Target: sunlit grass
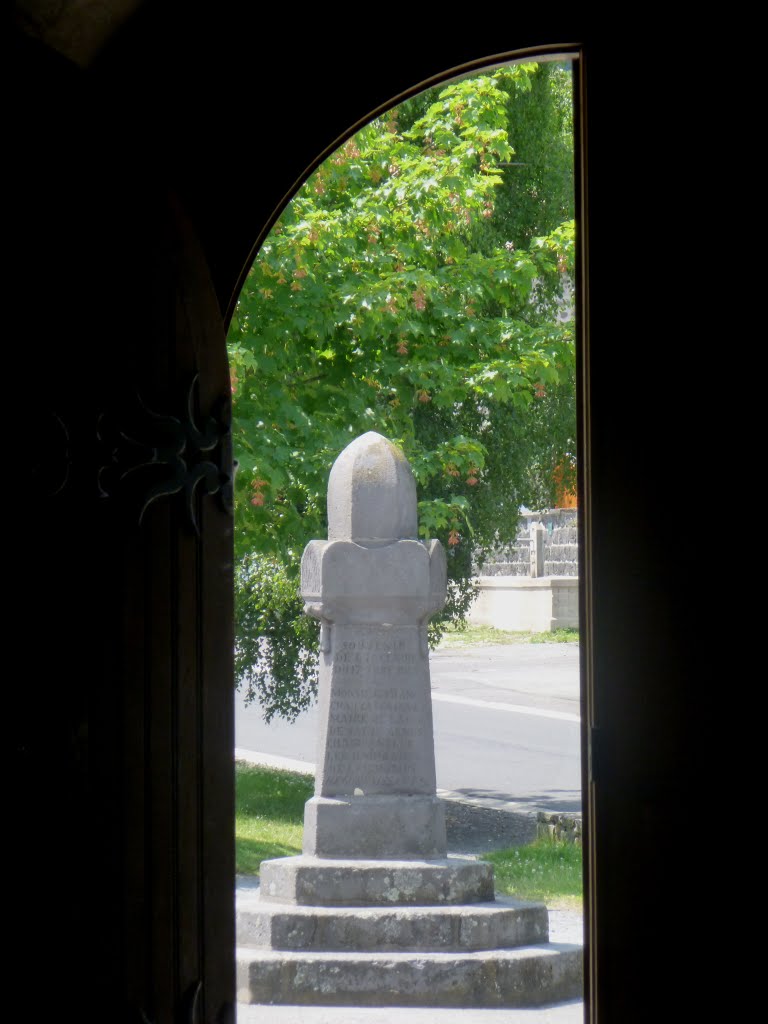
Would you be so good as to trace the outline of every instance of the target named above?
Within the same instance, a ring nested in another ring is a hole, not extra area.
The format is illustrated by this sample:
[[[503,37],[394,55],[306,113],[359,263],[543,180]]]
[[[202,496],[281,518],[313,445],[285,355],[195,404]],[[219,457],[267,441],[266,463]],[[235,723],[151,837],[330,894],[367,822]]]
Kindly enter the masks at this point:
[[[262,860],[275,857],[292,856],[301,853],[304,805],[313,792],[314,782],[311,776],[251,765],[238,761],[235,766],[236,802],[235,829],[236,871],[240,874],[257,874]]]
[[[569,642],[579,643],[579,629],[560,629],[548,632],[508,631],[489,626],[469,625],[458,627],[451,625],[447,629],[440,641],[439,648],[450,648],[488,644],[560,643]]]
[[[582,906],[583,891],[582,880],[582,847],[578,844],[546,837],[527,845],[486,854],[481,858],[493,864],[497,893],[511,895],[522,899],[543,901],[551,908],[580,910]]]
[[[562,628],[551,631],[529,634],[530,643],[579,643],[579,633],[578,629],[572,628]]]

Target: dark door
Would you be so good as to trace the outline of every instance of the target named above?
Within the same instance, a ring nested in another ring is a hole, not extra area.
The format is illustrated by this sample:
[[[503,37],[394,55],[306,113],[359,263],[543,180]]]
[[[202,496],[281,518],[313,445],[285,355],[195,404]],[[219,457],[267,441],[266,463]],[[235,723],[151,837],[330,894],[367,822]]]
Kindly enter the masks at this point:
[[[113,404],[99,417],[101,536],[116,558],[99,566],[100,591],[111,592],[110,621],[102,624],[111,684],[92,704],[100,719],[96,732],[99,769],[93,773],[102,808],[116,793],[115,813],[107,815],[116,843],[107,862],[120,881],[121,907],[102,907],[98,932],[108,931],[113,918],[124,950],[114,982],[129,1007],[139,1009],[149,1021],[211,1022],[229,1019],[233,989],[233,791],[232,606],[230,386],[221,319],[201,251],[180,206],[170,200],[164,212],[156,204],[151,223],[164,225],[157,243],[142,322],[134,322],[135,370],[123,379],[115,366]],[[112,976],[110,953],[101,975]]]
[[[230,1020],[234,993],[232,613],[229,408],[230,388],[221,317],[203,256],[182,207],[165,190],[162,174],[123,124],[116,128],[79,69],[40,46],[21,41],[15,56],[16,103],[6,126],[10,176],[5,212],[8,252],[5,386],[8,435],[5,622],[15,656],[6,662],[4,711],[9,728],[5,843],[8,853],[5,923],[14,954],[2,1005],[7,1019],[32,1020],[63,1014],[80,1020],[197,1024]]]

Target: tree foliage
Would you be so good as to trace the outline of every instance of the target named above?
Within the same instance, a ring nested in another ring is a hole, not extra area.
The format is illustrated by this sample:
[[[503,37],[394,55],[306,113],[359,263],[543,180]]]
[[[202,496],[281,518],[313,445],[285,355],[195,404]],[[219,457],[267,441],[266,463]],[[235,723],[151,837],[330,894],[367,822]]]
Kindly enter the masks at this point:
[[[563,314],[563,284],[572,271],[573,241],[569,73],[553,65],[520,64],[469,77],[410,100],[367,125],[319,167],[286,208],[261,249],[243,288],[228,339],[234,401],[234,438],[239,466],[236,491],[237,609],[237,671],[250,696],[258,696],[268,719],[274,712],[290,718],[310,701],[315,681],[315,626],[303,616],[297,592],[299,560],[308,540],[326,536],[325,498],[329,469],[342,449],[359,434],[374,429],[404,448],[418,482],[420,533],[443,540],[449,555],[450,598],[443,619],[463,616],[471,598],[472,563],[493,545],[513,538],[521,505],[551,505],[554,468],[569,465],[574,446],[572,325]]]

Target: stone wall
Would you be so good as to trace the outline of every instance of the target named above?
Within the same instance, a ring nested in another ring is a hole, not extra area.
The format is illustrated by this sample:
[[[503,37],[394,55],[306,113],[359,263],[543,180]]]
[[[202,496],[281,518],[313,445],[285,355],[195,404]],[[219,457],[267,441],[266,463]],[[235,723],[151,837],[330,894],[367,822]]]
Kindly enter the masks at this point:
[[[578,605],[578,579],[574,577],[562,577],[552,576],[536,578],[525,576],[500,576],[481,576],[476,581],[476,596],[468,616],[469,623],[510,631],[548,632],[563,628],[578,628],[579,622]]]
[[[537,815],[537,838],[543,838],[547,837],[557,840],[582,845],[582,816],[578,814],[572,814],[545,812],[539,811]]]

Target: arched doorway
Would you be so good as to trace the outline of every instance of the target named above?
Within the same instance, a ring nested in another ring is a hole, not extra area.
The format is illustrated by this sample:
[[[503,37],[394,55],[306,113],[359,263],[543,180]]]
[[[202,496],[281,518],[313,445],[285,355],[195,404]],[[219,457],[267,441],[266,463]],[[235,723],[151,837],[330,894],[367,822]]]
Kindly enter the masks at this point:
[[[677,905],[679,879],[696,870],[679,836],[681,808],[708,810],[702,798],[723,770],[701,720],[701,657],[689,642],[698,606],[689,595],[711,592],[711,580],[700,566],[678,590],[660,536],[666,509],[685,504],[696,454],[702,477],[727,479],[692,425],[711,422],[722,371],[719,361],[695,362],[687,338],[709,335],[704,316],[673,311],[660,323],[652,301],[626,310],[627,272],[657,267],[657,243],[683,216],[691,232],[714,198],[691,192],[702,179],[700,148],[691,138],[692,123],[705,139],[719,116],[710,100],[694,111],[689,66],[674,59],[694,46],[707,53],[713,43],[659,23],[610,30],[546,11],[505,23],[476,18],[436,40],[434,14],[411,12],[395,43],[390,28],[351,46],[323,11],[287,25],[280,39],[240,5],[185,7],[148,1],[110,46],[99,44],[100,67],[71,66],[58,46],[62,12],[104,11],[105,5],[62,5],[15,38],[11,67],[15,89],[8,131],[12,172],[9,348],[17,360],[9,374],[10,437],[30,437],[29,373],[46,365],[35,401],[55,411],[45,418],[77,490],[26,488],[15,504],[15,466],[29,466],[28,450],[11,448],[9,507],[15,513],[9,537],[12,651],[41,653],[12,667],[7,719],[13,723],[13,903],[7,923],[18,951],[5,1006],[23,1020],[40,991],[39,923],[51,919],[50,857],[40,843],[34,808],[46,791],[51,834],[67,836],[66,857],[56,863],[56,910],[69,925],[47,973],[50,990],[94,1019],[137,1019],[136,1004],[157,1024],[196,1016],[215,1019],[232,987],[225,920],[168,919],[172,956],[134,931],[149,915],[121,874],[125,817],[142,829],[127,831],[151,877],[170,879],[171,892],[193,862],[176,862],[142,806],[100,771],[122,757],[123,656],[144,634],[128,628],[120,582],[127,545],[125,526],[94,532],[95,424],[117,378],[133,384],[156,378],[174,345],[166,301],[140,306],[147,316],[124,325],[114,309],[130,310],[131,289],[170,280],[152,242],[167,216],[167,189],[179,194],[201,246],[223,321],[232,310],[249,258],[283,199],[317,156],[367,114],[433,76],[504,47],[530,53],[553,39],[580,41],[587,103],[582,129],[590,165],[582,190],[589,243],[589,288],[581,281],[589,323],[584,375],[585,509],[586,702],[597,731],[589,737],[592,848],[589,1012],[611,1020],[654,1019],[661,999],[689,1015],[697,993],[679,978],[679,928],[663,925],[649,907]],[[167,764],[172,737],[157,720],[134,769],[134,795],[153,779],[155,757]],[[133,596],[171,565],[173,527],[133,566]],[[223,987],[188,1004],[181,1003],[200,973],[183,952],[191,948],[217,961]],[[680,292],[699,295],[701,261],[690,257],[674,266]],[[641,231],[630,253],[617,237],[617,215],[628,201]],[[291,134],[283,127],[303,95],[323,111]],[[168,679],[174,662],[163,645],[148,650],[147,663]],[[186,652],[198,650],[196,633],[167,618],[166,637],[180,636]],[[700,900],[687,935],[708,933],[711,902]],[[215,893],[193,866],[196,891],[227,909],[226,883]],[[100,591],[90,568],[97,563],[114,569],[108,592]],[[199,790],[186,786],[172,794],[163,815],[181,800],[197,805]],[[257,127],[243,142],[239,113],[248,103]],[[710,218],[686,252],[707,251]],[[174,408],[177,396],[161,389],[152,411]],[[117,238],[123,276],[105,272]],[[616,355],[636,355],[617,388]],[[648,339],[663,343],[663,382]],[[229,617],[225,581],[213,616]],[[57,765],[52,793],[42,788],[51,759]],[[57,614],[40,614],[41,589]],[[94,750],[91,787],[83,754]],[[228,159],[228,143],[239,139],[238,160]],[[266,153],[265,138],[279,139],[278,153]],[[129,724],[132,735],[147,722],[142,714]]]
[[[276,261],[267,265],[257,278],[250,280],[247,286],[256,303],[270,303],[281,286],[300,291],[308,275],[307,268],[311,279],[312,245],[319,244],[316,231],[314,238],[308,238],[311,244],[307,249],[305,257],[306,269],[304,263],[294,263],[291,270],[278,266]],[[275,490],[271,480],[271,472],[262,465],[255,469],[251,469],[251,463],[242,458],[241,463],[247,463],[244,475],[253,491],[248,493],[247,500],[262,510],[266,502],[271,501]],[[253,384],[248,382],[245,371],[238,371],[233,386],[250,391],[253,403],[260,420],[273,418],[263,411],[269,407],[268,401],[260,397],[260,393],[255,390]],[[355,146],[353,128],[335,141],[344,151],[350,146]],[[465,68],[457,68],[446,71],[442,79],[448,80],[463,76]],[[327,187],[319,173],[312,180],[316,192],[321,188],[324,194]],[[274,224],[278,215],[290,202],[294,193],[286,197],[280,207],[270,220],[270,224]],[[504,55],[495,55],[488,63],[491,68],[504,64]],[[552,52],[545,52],[542,56],[562,59],[564,55],[561,47]],[[306,173],[305,179],[317,169],[322,170],[324,164],[314,161]],[[274,364],[274,352],[265,351],[265,366]],[[260,339],[266,338],[269,327],[254,331]],[[524,59],[532,62],[539,55],[536,53],[528,53]],[[236,317],[248,316],[242,308],[234,313]],[[578,49],[566,52],[567,56],[578,56]],[[261,385],[269,388],[269,377],[265,376]],[[311,381],[316,380],[316,375],[310,371],[306,376]],[[273,237],[270,243],[270,249],[276,248],[277,244]],[[385,105],[381,110],[382,115],[388,110],[390,105]],[[286,365],[284,372],[289,373],[292,369]],[[308,332],[314,333],[312,326],[307,326]],[[301,362],[302,369],[306,369],[307,363]],[[433,84],[439,83],[442,78],[437,78]],[[483,68],[482,62],[478,62],[477,67]],[[341,163],[343,158],[339,157],[336,163]],[[330,358],[327,352],[322,358]],[[359,129],[359,124],[353,127]],[[338,147],[334,152],[339,153]],[[300,305],[295,301],[294,306]],[[297,441],[297,448],[301,446]]]

